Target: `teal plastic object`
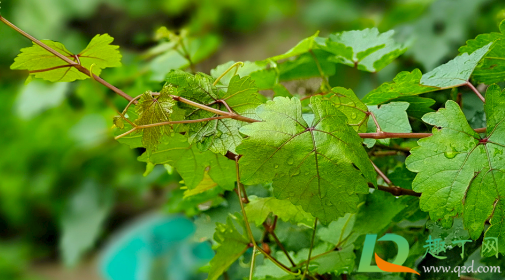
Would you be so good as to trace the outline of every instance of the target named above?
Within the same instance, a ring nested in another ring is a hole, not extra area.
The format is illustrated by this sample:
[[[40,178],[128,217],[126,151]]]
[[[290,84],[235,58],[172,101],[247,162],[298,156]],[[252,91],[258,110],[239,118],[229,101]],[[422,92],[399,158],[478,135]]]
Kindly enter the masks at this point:
[[[168,216],[157,214],[144,217],[122,230],[120,234],[115,236],[103,252],[99,265],[102,276],[108,280],[188,280],[193,278],[196,270],[212,259],[214,252],[208,242],[198,243],[190,241],[191,237],[195,231],[195,225],[188,219],[181,216]]]

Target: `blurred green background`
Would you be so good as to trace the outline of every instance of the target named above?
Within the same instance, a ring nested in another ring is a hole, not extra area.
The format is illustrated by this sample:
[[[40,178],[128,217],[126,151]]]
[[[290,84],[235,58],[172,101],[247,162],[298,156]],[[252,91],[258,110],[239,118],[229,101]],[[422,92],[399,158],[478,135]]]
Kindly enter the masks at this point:
[[[0,201],[0,279],[98,279],[93,268],[96,253],[114,230],[142,213],[157,209],[194,214],[199,209],[183,209],[175,203],[179,178],[160,166],[144,177],[145,165],[135,159],[141,152],[115,142],[112,135],[112,118],[126,102],[90,79],[69,84],[61,83],[52,84],[36,81],[23,85],[27,73],[8,69],[20,49],[32,45],[29,41],[4,25],[0,25]],[[260,60],[286,51],[302,39],[320,30],[323,36],[338,31],[378,27],[381,32],[394,28],[398,40],[412,44],[406,54],[377,74],[362,73],[345,66],[337,66],[336,74],[330,78],[330,84],[352,88],[361,96],[402,70],[411,70],[417,67],[426,72],[457,55],[457,48],[478,34],[496,31],[499,22],[505,18],[505,2],[498,0],[357,0],[353,1],[339,0],[149,0],[139,1],[117,0],[18,0],[2,2],[1,15],[39,39],[50,39],[64,43],[69,50],[76,52],[84,48],[95,34],[110,33],[123,54],[123,67],[105,70],[101,76],[134,97],[146,90],[158,90],[165,74],[171,69],[188,67],[187,61],[155,38],[155,31],[162,26],[187,35],[196,70],[208,73],[213,68],[228,61]],[[311,91],[311,83],[295,83],[287,88],[298,91]]]

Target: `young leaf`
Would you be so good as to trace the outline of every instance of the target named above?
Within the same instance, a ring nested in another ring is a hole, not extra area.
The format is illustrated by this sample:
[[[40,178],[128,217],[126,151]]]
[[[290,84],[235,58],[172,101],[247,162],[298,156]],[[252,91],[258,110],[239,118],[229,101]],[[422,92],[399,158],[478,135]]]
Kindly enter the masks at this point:
[[[421,209],[430,213],[431,218],[435,220],[445,219],[463,214],[465,225],[468,229],[472,238],[477,239],[483,230],[486,220],[491,217],[491,226],[485,236],[496,237],[505,242],[503,220],[505,216],[505,202],[502,198],[505,193],[505,161],[503,157],[505,149],[505,114],[503,107],[505,100],[505,95],[498,86],[494,85],[487,90],[488,99],[485,105],[486,113],[489,117],[487,121],[487,136],[483,138],[470,127],[464,115],[458,105],[452,101],[447,101],[446,108],[424,116],[423,120],[428,123],[441,128],[440,130],[433,128],[433,136],[417,141],[420,146],[411,150],[411,154],[407,159],[406,164],[410,170],[418,173],[413,182],[413,190],[422,192],[420,203]],[[505,253],[505,246],[501,245],[500,252]]]
[[[465,52],[470,53],[489,44],[494,42],[489,52],[485,56],[482,63],[478,65],[473,74],[472,78],[475,82],[480,83],[490,84],[504,81],[505,79],[505,20],[500,23],[499,29],[501,33],[494,32],[485,34],[480,34],[474,39],[466,41],[467,45],[460,47],[459,52],[463,54]]]
[[[314,115],[309,125],[303,117],[300,99],[294,98],[277,97],[263,105],[259,106],[255,113],[264,121],[246,125],[239,131],[248,136],[236,150],[243,155],[240,160],[242,182],[246,184],[254,184],[273,181],[274,195],[280,199],[286,199],[302,208],[326,224],[348,212],[355,212],[359,193],[368,194],[368,182],[375,182],[375,173],[361,144],[361,139],[347,123],[347,118],[330,102],[319,97],[312,97],[310,106]]]
[[[194,145],[190,145],[185,137],[179,134],[175,134],[169,137],[165,136],[161,141],[157,150],[150,154],[146,152],[139,157],[139,161],[148,162],[155,164],[168,164],[176,168],[178,172],[184,180],[186,186],[190,189],[196,188],[204,179],[204,173],[208,171],[209,177],[221,187],[227,190],[231,190],[235,187],[236,175],[236,168],[234,162],[221,155],[213,153],[209,151],[202,152]]]
[[[423,76],[419,69],[414,69],[412,72],[404,71],[396,75],[392,82],[388,82],[384,83],[376,89],[372,91],[365,96],[362,101],[366,104],[371,105],[378,105],[392,100],[397,98],[402,97],[417,95],[424,93],[438,90],[438,88],[424,85],[420,84],[421,77]]]
[[[324,99],[329,101],[333,103],[336,108],[346,116],[348,120],[348,124],[354,128],[358,132],[366,132],[368,115],[368,109],[366,105],[361,101],[359,99],[351,89],[347,89],[340,87],[335,87],[330,94],[326,95]]]
[[[232,111],[246,117],[255,118],[254,109],[261,103],[259,100],[258,91],[250,77],[245,77],[241,78],[237,75],[233,77],[230,81],[227,91],[220,89],[212,85],[214,79],[211,77],[202,73],[198,73],[194,75],[181,71],[171,71],[167,77],[167,83],[177,87],[177,95],[205,105],[222,110],[227,111],[226,103]],[[235,148],[243,139],[238,130],[244,123],[240,121],[232,119],[220,119],[196,123],[189,125],[189,139],[190,143],[201,143],[203,147],[211,150],[212,152],[224,154],[228,151],[235,152]],[[187,109],[186,119],[200,119],[216,117],[215,113],[210,112],[197,108],[182,105],[184,109]]]
[[[448,62],[423,75],[420,82],[423,85],[437,87],[441,89],[446,89],[460,86],[465,84],[469,81],[470,77],[480,61],[487,54],[493,43],[490,43],[472,52],[471,54],[467,53],[460,55]]]
[[[389,31],[385,33],[379,33],[377,28],[360,30],[347,31],[330,35],[325,42],[320,48],[335,55],[331,60],[335,62],[344,64],[352,67],[356,67],[360,70],[371,72],[378,72],[407,50],[406,46],[398,43],[392,38],[394,31]]]
[[[145,125],[170,121],[170,116],[172,112],[172,108],[175,104],[175,102],[170,95],[174,90],[170,88],[161,91],[159,96],[153,98],[152,92],[149,91],[145,92],[139,100],[136,106],[136,112],[139,117],[134,121],[138,125]],[[143,134],[142,137],[142,145],[151,151],[156,149],[163,135],[167,135],[170,131],[170,127],[167,125],[156,126],[142,129]]]
[[[312,226],[314,222],[314,217],[310,214],[304,211],[302,207],[293,205],[291,202],[284,200],[280,200],[273,197],[257,198],[259,197],[250,196],[250,202],[245,208],[249,222],[254,222],[258,227],[264,222],[270,213],[278,216],[282,220],[286,222],[291,222],[296,224],[301,223]]]
[[[216,230],[214,236],[214,240],[220,244],[216,251],[216,254],[210,262],[210,269],[207,280],[217,280],[228,268],[232,264],[249,248],[249,242],[248,238],[244,236],[236,229],[231,217],[228,217],[226,224],[217,223]]]
[[[21,53],[15,58],[15,62],[11,65],[11,69],[24,70],[28,70],[31,77],[39,78],[54,82],[71,82],[77,80],[83,80],[89,77],[68,64],[66,62],[34,43],[31,47],[21,49]],[[76,55],[67,50],[63,44],[47,40],[42,40],[42,42],[75,62],[79,63],[84,67],[91,70],[95,75],[100,75],[102,69],[110,67],[116,67],[121,66],[121,55],[116,45],[109,45],[114,39],[107,34],[95,36],[84,50]]]

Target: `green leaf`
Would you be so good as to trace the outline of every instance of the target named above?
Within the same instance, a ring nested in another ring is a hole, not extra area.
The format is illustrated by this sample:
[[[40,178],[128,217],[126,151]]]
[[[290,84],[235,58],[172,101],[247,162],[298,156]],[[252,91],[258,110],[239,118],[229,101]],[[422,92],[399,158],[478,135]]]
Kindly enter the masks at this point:
[[[93,246],[100,233],[101,227],[107,216],[111,208],[111,193],[103,193],[95,183],[91,182],[87,182],[82,186],[80,190],[71,197],[68,207],[63,213],[62,222],[62,236],[60,242],[60,248],[62,251],[64,261],[66,265],[72,266],[78,263],[83,254]]]
[[[299,79],[304,79],[314,77],[321,77],[320,71],[317,63],[319,63],[321,70],[324,75],[329,76],[335,75],[336,71],[336,67],[334,63],[328,60],[331,54],[325,51],[319,50],[314,50],[313,55],[310,53],[305,53],[300,55],[294,59],[281,63],[277,66],[279,73],[279,81],[289,81]]]
[[[446,89],[461,86],[465,84],[469,81],[470,77],[480,61],[487,54],[493,43],[490,43],[472,52],[471,54],[467,53],[463,53],[452,60],[423,75],[420,82],[423,85],[437,87],[441,89]]]
[[[208,276],[208,280],[217,280],[228,268],[232,264],[242,255],[243,255],[248,248],[249,240],[236,229],[231,217],[228,217],[226,225],[218,222],[214,236],[214,240],[220,244],[216,251],[216,254],[210,262],[210,270]]]
[[[381,105],[380,107],[376,106],[368,106],[369,110],[374,114],[380,127],[383,132],[400,133],[408,133],[413,132],[409,122],[407,113],[406,111],[410,104],[406,102],[392,102],[390,103]],[[374,121],[369,117],[368,124],[368,132],[376,132],[377,128]],[[380,139],[379,141],[385,145],[389,145],[391,139]],[[371,142],[375,143],[375,139],[367,139],[373,141]]]
[[[384,103],[400,97],[404,97],[422,94],[423,93],[430,92],[438,90],[438,88],[424,85],[420,84],[421,78],[423,75],[419,69],[415,69],[411,72],[403,71],[398,74],[393,80],[393,82],[387,82],[382,84],[381,86],[367,94],[362,100],[365,104],[370,105],[376,105]]]
[[[143,147],[142,139],[143,137],[142,131],[136,133],[131,133],[116,140],[120,143],[128,145],[131,149],[136,148]],[[112,119],[116,128],[114,131],[114,137],[125,133],[133,128],[131,124],[123,120],[121,116],[116,116]],[[126,118],[132,122],[134,122],[138,117],[137,113],[134,108],[130,107],[125,115]],[[120,118],[123,128],[120,128],[116,123]]]
[[[349,212],[355,212],[359,193],[368,194],[368,182],[375,182],[375,172],[361,144],[361,139],[347,123],[347,118],[330,102],[317,97],[312,97],[310,106],[314,115],[310,125],[303,119],[300,99],[294,98],[277,97],[263,105],[259,106],[255,113],[264,121],[246,125],[239,131],[248,136],[236,150],[243,155],[240,160],[242,182],[246,184],[254,184],[273,181],[274,195],[280,199],[286,199],[296,205],[301,205],[304,210],[319,218],[323,223],[327,223]]]
[[[222,204],[225,200],[222,196],[225,190],[219,187],[214,188],[189,196],[185,196],[188,191],[181,188],[177,188],[172,191],[168,197],[168,200],[163,209],[171,213],[176,213],[178,214],[182,212],[186,214],[189,217],[193,217],[201,212],[205,210],[210,211],[206,208],[214,207]],[[204,203],[204,207],[199,206]]]
[[[420,204],[422,210],[430,213],[430,217],[434,220],[447,220],[455,216],[463,214],[465,225],[473,239],[478,238],[483,231],[486,220],[491,217],[491,225],[485,236],[497,237],[505,243],[505,232],[503,224],[505,209],[505,202],[502,198],[505,193],[505,161],[503,156],[505,148],[505,114],[503,107],[505,96],[498,86],[494,85],[488,88],[485,109],[486,113],[489,117],[487,121],[487,136],[483,138],[471,128],[458,105],[452,101],[447,101],[445,109],[441,109],[437,112],[428,114],[423,117],[424,121],[442,129],[433,128],[433,136],[418,141],[419,146],[411,150],[411,154],[406,161],[407,167],[412,171],[418,173],[413,182],[413,190],[422,193]],[[500,252],[505,253],[505,246],[501,245]]]
[[[341,217],[336,220],[332,222],[326,227],[320,227],[317,231],[317,235],[320,240],[330,243],[334,245],[338,245],[340,246],[342,241],[343,241],[350,235],[354,225],[356,218],[356,213],[348,213],[344,215],[346,216]]]
[[[288,91],[284,85],[280,84],[275,84],[273,88],[274,93],[274,97],[280,96],[287,97],[293,97],[293,95]]]
[[[351,89],[347,89],[340,87],[336,87],[332,89],[332,93],[325,95],[325,100],[328,100],[334,104],[336,108],[346,116],[348,120],[348,124],[354,128],[358,132],[366,132],[367,126],[366,127],[368,116],[368,109],[366,105],[361,101],[359,99]]]
[[[380,33],[376,27],[370,29],[348,31],[332,34],[320,48],[335,55],[331,60],[335,62],[344,64],[352,67],[356,67],[360,70],[371,72],[378,72],[407,50],[406,46],[398,43],[392,38],[394,31],[392,30],[385,33]]]
[[[403,211],[411,203],[408,203],[408,197],[397,198],[389,193],[378,191],[374,191],[373,193],[367,196],[365,204],[360,206],[350,236],[345,240],[344,244],[353,244],[359,236],[367,234],[380,234],[389,227],[389,225],[393,222],[393,218]]]
[[[255,86],[254,81],[249,77],[245,77],[241,78],[237,75],[231,79],[227,90],[219,89],[213,85],[214,78],[202,73],[198,73],[194,75],[181,71],[171,71],[167,77],[167,83],[177,87],[177,95],[188,99],[220,110],[227,111],[224,101],[229,106],[232,111],[240,115],[251,118],[256,118],[254,110],[260,103],[258,90]],[[235,153],[235,148],[241,143],[242,137],[238,131],[240,127],[244,125],[244,122],[228,118],[195,123],[189,125],[189,139],[190,143],[201,143],[201,149],[209,149],[214,152],[224,154],[228,151]],[[197,108],[181,104],[181,108],[186,109],[186,119],[201,119],[219,116],[217,114]]]
[[[208,169],[208,174],[213,181],[226,190],[231,190],[235,187],[236,175],[236,169],[234,161],[230,160],[223,156],[209,151],[202,152],[193,145],[190,145],[185,137],[179,134],[175,134],[169,137],[165,136],[161,141],[157,150],[150,154],[146,152],[139,157],[139,161],[148,162],[155,164],[168,164],[174,167],[184,180],[186,186],[190,189],[197,187],[204,178],[204,174]]]
[[[245,61],[243,66],[239,67],[236,73],[239,77],[251,76],[251,79],[255,81],[257,87],[261,90],[270,89],[278,83],[278,74],[274,68],[267,68],[272,64],[267,61],[254,61],[256,62]],[[212,77],[216,79],[230,67],[236,62],[230,61],[220,65],[210,71]],[[221,79],[219,83],[225,86],[228,86],[230,81],[235,74],[235,70],[231,70],[225,75]]]
[[[271,261],[271,260],[265,258],[262,264],[256,265],[254,275],[254,279],[275,279],[290,280],[294,278],[294,276],[289,274]],[[285,265],[289,266],[289,261],[285,254],[281,251],[277,251],[272,254],[277,260]],[[292,259],[295,257],[291,255]]]
[[[404,97],[400,97],[393,100],[395,102],[401,102],[401,101],[409,103],[409,107],[407,109],[407,113],[408,115],[416,118],[421,119],[423,115],[430,112],[434,112],[434,110],[430,108],[436,103],[436,101],[430,98],[426,98],[417,96],[406,96]]]
[[[318,41],[323,38],[318,38],[319,32],[318,30],[315,34],[309,37],[304,39],[297,44],[296,46],[289,50],[285,53],[284,54],[275,56],[270,58],[272,60],[277,61],[300,55],[308,52],[315,48],[318,48],[317,40]]]
[[[212,179],[209,175],[207,170],[204,170],[204,175],[202,180],[195,188],[191,189],[187,189],[184,193],[184,199],[193,196],[197,195],[212,189],[216,188],[218,185]]]
[[[462,53],[466,52],[468,53],[472,52],[489,44],[494,42],[489,52],[485,56],[481,64],[477,66],[471,78],[477,83],[481,83],[490,84],[504,81],[505,79],[505,25],[505,20],[500,23],[499,29],[501,33],[494,32],[485,34],[480,34],[474,39],[466,41],[467,45],[460,47],[459,52]]]
[[[162,82],[167,74],[174,69],[183,69],[189,67],[190,63],[186,56],[183,48],[179,42],[172,41],[170,42],[164,42],[153,48],[146,54],[149,56],[154,56],[148,66],[152,73],[150,80]],[[199,38],[190,37],[180,38],[180,42],[184,44],[192,63],[194,64],[198,63],[207,58],[217,50],[221,44],[221,38],[214,34],[207,34]]]
[[[89,77],[68,64],[66,62],[34,43],[32,47],[25,48],[21,49],[21,53],[15,58],[15,62],[11,65],[11,69],[24,70],[28,70],[31,76],[54,82],[69,82],[77,80],[83,80]],[[109,45],[114,39],[107,34],[95,36],[84,50],[76,55],[67,50],[63,44],[47,40],[42,40],[42,42],[73,61],[79,63],[84,67],[91,70],[94,74],[99,76],[102,69],[110,67],[116,67],[121,66],[121,55],[116,45]]]
[[[310,214],[304,211],[302,207],[293,205],[291,202],[284,200],[280,200],[273,197],[258,198],[254,196],[250,196],[250,203],[247,204],[245,208],[249,221],[255,223],[258,227],[264,222],[270,213],[272,213],[285,222],[289,222],[297,224],[302,223],[311,226],[314,224],[314,217]]]
[[[333,251],[329,253],[320,256],[311,261],[310,265],[316,266],[314,272],[319,274],[332,273],[339,275],[344,273],[348,274],[352,272],[354,268],[356,256],[354,252],[354,247],[351,245],[343,248],[337,251]]]
[[[172,108],[175,104],[175,102],[170,95],[175,89],[170,88],[167,90],[162,90],[159,96],[154,97],[150,91],[143,93],[136,106],[136,112],[139,116],[135,121],[135,125],[145,125],[171,121],[170,120],[170,116],[172,112]],[[142,143],[150,152],[156,149],[162,137],[170,133],[170,126],[166,125],[161,125],[159,126],[151,127],[142,129]]]

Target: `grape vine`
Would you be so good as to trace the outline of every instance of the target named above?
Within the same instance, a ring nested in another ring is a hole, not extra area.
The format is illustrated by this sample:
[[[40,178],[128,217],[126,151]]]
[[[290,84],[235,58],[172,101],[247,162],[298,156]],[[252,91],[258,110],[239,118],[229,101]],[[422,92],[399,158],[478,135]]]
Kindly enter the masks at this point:
[[[503,68],[505,59],[505,21],[500,24],[501,33],[481,34],[459,49],[460,55],[424,75],[419,69],[398,73],[392,81],[384,83],[360,99],[352,90],[332,85],[329,77],[335,74],[335,65],[341,64],[375,74],[405,53],[409,46],[395,41],[392,31],[380,33],[376,28],[339,32],[321,38],[318,33],[303,40],[286,53],[255,62],[230,62],[213,69],[210,74],[172,70],[166,75],[165,84],[156,89],[131,96],[99,77],[103,69],[121,66],[121,53],[108,34],[96,35],[80,54],[73,54],[61,43],[35,38],[0,16],[1,21],[33,42],[33,46],[22,49],[10,68],[29,71],[28,81],[35,78],[56,82],[70,82],[90,78],[108,88],[128,102],[113,120],[116,141],[145,151],[138,159],[150,165],[169,165],[178,171],[186,188],[184,198],[200,198],[204,201],[237,194],[241,214],[230,211],[224,220],[218,223],[213,237],[216,253],[207,270],[210,280],[219,279],[241,256],[250,256],[249,279],[328,279],[332,276],[352,275],[361,235],[385,231],[392,220],[409,219],[413,222],[428,218],[446,228],[452,228],[454,219],[462,219],[464,228],[474,241],[486,236],[499,239],[499,253],[505,256],[505,93],[500,86],[505,79]],[[436,101],[419,95],[436,92],[457,91],[466,86],[483,102],[487,127],[473,127],[452,95],[436,113],[431,107]],[[276,233],[279,223],[289,224],[305,232],[308,238],[306,247],[297,251],[289,248]],[[317,93],[305,96],[290,93],[284,86],[283,81],[320,77],[320,87]],[[414,132],[412,126],[414,120],[428,128]],[[263,191],[263,196],[247,194],[258,185]],[[194,63],[187,51],[183,55],[194,70]]]

